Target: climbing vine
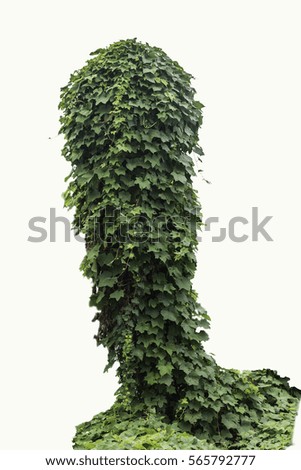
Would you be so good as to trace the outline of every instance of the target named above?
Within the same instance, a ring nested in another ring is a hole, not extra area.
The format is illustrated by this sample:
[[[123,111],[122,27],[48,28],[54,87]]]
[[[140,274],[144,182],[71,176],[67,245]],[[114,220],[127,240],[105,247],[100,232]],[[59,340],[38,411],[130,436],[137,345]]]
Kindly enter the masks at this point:
[[[281,448],[290,442],[294,415],[300,395],[273,371],[240,372],[221,368],[204,349],[210,318],[199,302],[191,283],[196,267],[197,231],[202,225],[201,207],[191,181],[194,174],[193,154],[199,161],[203,153],[198,143],[198,131],[202,123],[202,104],[195,99],[195,91],[191,86],[191,77],[178,63],[171,60],[162,50],[134,40],[124,40],[94,52],[84,67],[74,72],[61,94],[61,130],[66,140],[62,153],[72,166],[68,187],[64,195],[66,208],[75,208],[73,225],[75,232],[85,234],[86,255],[81,264],[82,273],[92,281],[90,304],[96,310],[94,320],[99,322],[96,341],[108,349],[108,369],[117,361],[120,386],[113,408],[92,421],[79,428],[75,441],[76,448],[105,448],[106,444],[120,449],[127,445],[122,437],[115,444],[112,437],[132,428],[128,423],[125,429],[121,423],[130,421],[134,429],[144,429],[139,420],[146,417],[153,423],[158,420],[161,429],[182,445],[203,445],[232,448],[247,448],[251,441],[259,448],[263,445]],[[277,414],[288,428],[278,439],[271,430],[277,428]],[[148,443],[145,448],[157,448]]]

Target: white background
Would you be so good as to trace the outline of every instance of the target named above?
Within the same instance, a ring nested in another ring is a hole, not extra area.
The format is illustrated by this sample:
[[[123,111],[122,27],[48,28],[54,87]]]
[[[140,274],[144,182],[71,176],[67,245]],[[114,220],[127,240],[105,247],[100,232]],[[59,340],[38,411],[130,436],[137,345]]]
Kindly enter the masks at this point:
[[[229,239],[221,243],[212,243],[207,232],[200,246],[195,284],[201,301],[212,317],[211,338],[206,347],[222,365],[241,369],[272,368],[292,378],[292,383],[301,387],[300,356],[300,149],[301,80],[300,59],[300,1],[259,0],[159,1],[123,0],[106,2],[65,0],[6,2],[1,11],[1,105],[2,131],[1,146],[1,310],[0,355],[1,360],[0,445],[1,449],[70,449],[76,425],[112,405],[117,384],[114,373],[102,374],[107,354],[92,340],[98,326],[91,322],[93,311],[88,306],[90,282],[83,278],[78,268],[84,253],[84,245],[78,242],[64,243],[63,227],[57,226],[57,242],[29,243],[28,219],[44,215],[48,229],[50,207],[55,207],[58,215],[71,216],[63,207],[61,194],[65,189],[64,177],[69,173],[69,166],[60,155],[64,138],[56,137],[59,126],[59,89],[67,83],[70,73],[84,64],[90,52],[120,39],[134,38],[158,46],[196,77],[194,84],[198,97],[205,105],[200,142],[205,151],[204,174],[213,184],[208,185],[199,179],[196,183],[205,217],[218,216],[223,226],[236,214],[250,218],[251,206],[259,206],[260,216],[274,215],[267,228],[274,241],[234,243]]]

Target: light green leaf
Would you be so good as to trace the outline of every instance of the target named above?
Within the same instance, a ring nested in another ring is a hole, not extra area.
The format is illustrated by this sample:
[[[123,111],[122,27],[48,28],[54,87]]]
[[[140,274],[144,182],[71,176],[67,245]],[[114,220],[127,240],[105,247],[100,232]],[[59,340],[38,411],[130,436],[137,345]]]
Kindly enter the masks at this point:
[[[173,366],[171,363],[163,363],[158,365],[157,367],[159,371],[161,376],[172,374],[171,373],[174,367]]]
[[[120,289],[122,290],[117,290],[113,292],[110,296],[111,299],[116,299],[117,301],[121,299],[120,298],[124,297],[124,290]]]
[[[143,180],[143,179],[139,177],[140,178],[136,178],[135,183],[139,185],[140,189],[150,189],[151,183],[146,179]]]
[[[187,182],[187,178],[185,177],[186,176],[180,173],[172,172],[171,174],[176,182],[177,181],[178,181],[184,184]]]
[[[97,244],[92,247],[94,248],[89,249],[87,253],[87,258],[89,261],[94,260],[97,256],[99,252],[100,246],[101,245]]]

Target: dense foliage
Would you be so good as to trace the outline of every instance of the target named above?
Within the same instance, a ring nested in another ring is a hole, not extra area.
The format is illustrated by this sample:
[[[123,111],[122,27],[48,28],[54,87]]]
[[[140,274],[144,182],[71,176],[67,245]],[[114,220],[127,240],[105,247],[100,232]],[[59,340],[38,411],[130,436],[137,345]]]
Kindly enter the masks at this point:
[[[118,402],[109,410],[94,417],[90,422],[79,425],[74,440],[74,449],[212,449],[216,448],[235,449],[254,449],[261,450],[284,449],[291,444],[294,421],[300,394],[296,389],[291,389],[287,383],[287,379],[280,378],[275,372],[268,370],[239,372],[235,370],[224,371],[230,381],[226,390],[225,384],[217,385],[215,392],[219,399],[215,401],[217,409],[222,401],[223,410],[227,410],[227,404],[231,398],[236,405],[232,407],[232,412],[226,411],[221,415],[222,426],[216,430],[212,429],[212,434],[204,432],[202,426],[195,427],[193,431],[183,433],[183,424],[181,420],[174,420],[170,422],[165,416],[158,415],[155,409],[144,408],[144,413],[134,407],[130,410],[125,410],[124,406]]]
[[[96,416],[89,422],[78,426],[77,434],[74,440],[74,449],[119,449],[126,450],[133,449],[137,450],[160,449],[164,450],[175,449],[181,449],[186,450],[193,449],[209,449],[214,447],[190,434],[182,431],[177,423],[167,424],[164,417],[158,415],[150,410],[148,412],[134,418],[132,414],[115,405],[110,410]]]
[[[95,448],[130,448],[133,443],[128,433],[139,436],[139,445],[157,448],[159,439],[155,432],[144,439],[147,426],[143,426],[141,419],[147,415],[162,423],[159,427],[174,443],[172,448],[206,444],[231,448],[246,448],[251,441],[255,447],[267,441],[266,448],[282,446],[290,441],[292,422],[300,393],[271,371],[244,373],[222,369],[204,349],[210,318],[198,302],[191,283],[196,267],[197,230],[202,226],[201,209],[191,180],[194,175],[193,152],[199,159],[203,151],[198,145],[198,131],[202,122],[202,104],[195,100],[195,91],[191,86],[191,76],[161,50],[133,40],[126,40],[96,51],[84,67],[73,73],[67,86],[62,89],[60,108],[63,112],[61,119],[61,131],[67,139],[62,154],[72,165],[69,186],[64,195],[66,207],[75,208],[74,230],[85,235],[87,253],[81,265],[82,272],[92,281],[91,306],[96,308],[95,320],[100,321],[96,342],[108,348],[108,369],[117,361],[120,386],[113,409],[97,417],[89,424],[79,428],[75,443],[76,447]],[[277,414],[288,430],[276,438],[270,426],[277,428]],[[182,430],[178,437],[174,436],[175,430]]]

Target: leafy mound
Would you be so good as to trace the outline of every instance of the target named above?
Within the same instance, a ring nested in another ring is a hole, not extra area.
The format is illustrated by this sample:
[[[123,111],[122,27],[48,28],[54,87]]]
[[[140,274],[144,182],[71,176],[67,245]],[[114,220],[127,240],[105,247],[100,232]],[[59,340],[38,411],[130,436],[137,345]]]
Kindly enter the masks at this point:
[[[126,411],[123,405],[117,401],[111,409],[94,417],[91,421],[79,425],[74,440],[74,449],[102,449],[141,450],[158,449],[167,450],[176,449],[181,450],[228,449],[278,450],[287,448],[292,442],[293,430],[295,417],[300,397],[300,391],[294,388],[290,388],[286,378],[281,378],[274,372],[269,370],[240,372],[235,370],[223,370],[235,382],[231,383],[232,401],[237,407],[231,412],[222,413],[220,429],[213,433],[205,433],[199,428],[189,432],[185,432],[185,422],[180,420],[167,423],[165,417],[156,414],[155,410],[150,410],[144,414],[136,410]],[[229,395],[221,395],[221,400],[229,401]],[[220,394],[220,388],[215,391]]]
[[[153,412],[144,416],[136,417],[129,413],[120,411],[114,405],[109,411],[96,415],[90,422],[81,424],[77,428],[77,433],[74,439],[74,449],[97,450],[113,450],[117,449],[124,450],[148,450],[152,449],[163,450],[175,450],[179,449],[183,450],[214,449],[206,441],[201,440],[190,434],[182,431],[177,423],[169,424],[166,423],[163,416],[158,416]]]

